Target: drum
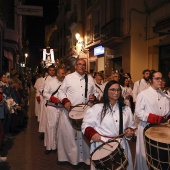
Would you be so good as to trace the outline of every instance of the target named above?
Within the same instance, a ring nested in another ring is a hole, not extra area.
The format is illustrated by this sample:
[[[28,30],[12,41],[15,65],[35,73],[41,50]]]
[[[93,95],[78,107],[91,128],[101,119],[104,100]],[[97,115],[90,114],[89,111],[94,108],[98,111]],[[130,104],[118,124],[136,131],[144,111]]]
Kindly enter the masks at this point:
[[[79,104],[81,105],[77,105],[73,107],[69,113],[69,118],[72,125],[74,129],[79,130],[77,131],[81,131],[81,127],[83,119],[88,108],[89,110],[90,106],[83,104]]]
[[[146,159],[148,166],[149,169],[152,170],[169,170],[170,168],[170,124],[166,123],[158,125],[149,125],[145,127],[144,132],[144,139],[146,154]]]
[[[115,140],[111,140],[113,141],[109,141],[104,144],[101,145],[94,150],[91,154],[91,160],[94,164],[95,168],[98,170],[125,170],[127,168],[128,162],[127,156],[125,155],[124,150],[121,146],[119,142]],[[114,147],[111,147],[112,145]],[[108,143],[109,145],[107,145]],[[111,146],[109,146],[110,144]]]

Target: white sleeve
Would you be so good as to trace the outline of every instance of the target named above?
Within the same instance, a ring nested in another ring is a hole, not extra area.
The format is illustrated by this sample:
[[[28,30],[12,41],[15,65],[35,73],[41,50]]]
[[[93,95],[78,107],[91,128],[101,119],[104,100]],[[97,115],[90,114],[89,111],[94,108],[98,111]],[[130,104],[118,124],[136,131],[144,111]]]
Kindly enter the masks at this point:
[[[64,98],[68,98],[67,97],[66,93],[68,88],[67,85],[67,76],[63,81],[61,86],[59,90],[58,91],[58,97],[61,102]]]
[[[48,81],[45,85],[43,93],[43,97],[47,100],[49,100],[51,96],[50,91],[51,91],[50,88],[51,90],[50,85]]]
[[[134,85],[132,93],[133,98],[133,102],[136,102],[136,97],[137,99],[139,85],[139,81],[138,81],[134,83]]]
[[[146,102],[142,93],[139,93],[136,100],[135,111],[135,115],[142,121],[147,121],[148,119],[149,113],[146,113],[145,109],[146,107]]]
[[[96,113],[94,110],[94,107],[91,108],[86,111],[86,112],[85,116],[83,120],[82,126],[81,127],[83,135],[84,133],[86,128],[89,127],[93,127],[93,129],[96,125],[95,121],[96,122],[95,120],[96,118],[95,114],[96,116],[95,112]]]

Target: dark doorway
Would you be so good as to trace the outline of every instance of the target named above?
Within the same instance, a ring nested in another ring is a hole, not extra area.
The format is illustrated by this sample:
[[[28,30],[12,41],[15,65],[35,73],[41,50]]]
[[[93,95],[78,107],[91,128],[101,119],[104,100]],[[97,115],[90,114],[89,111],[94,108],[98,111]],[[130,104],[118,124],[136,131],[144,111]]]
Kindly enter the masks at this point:
[[[113,58],[112,61],[113,65],[112,66],[113,69],[111,70],[115,70],[114,71],[122,69],[122,57],[116,57],[118,58]]]
[[[170,45],[168,45],[160,47],[159,63],[159,69],[162,73],[164,77],[167,77],[168,73],[170,70]]]

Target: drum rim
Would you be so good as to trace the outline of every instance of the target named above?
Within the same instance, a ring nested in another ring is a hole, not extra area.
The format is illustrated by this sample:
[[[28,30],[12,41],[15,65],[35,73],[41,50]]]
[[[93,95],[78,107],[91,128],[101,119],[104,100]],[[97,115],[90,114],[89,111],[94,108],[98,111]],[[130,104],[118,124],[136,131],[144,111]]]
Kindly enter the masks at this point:
[[[92,159],[93,154],[96,152],[96,151],[107,143],[115,142],[118,143],[118,146],[121,146],[119,141],[115,139],[116,140],[110,140],[105,143],[103,143],[96,148],[95,149],[90,155],[91,161]],[[114,152],[113,150],[112,154]]]
[[[73,109],[76,107],[81,106],[79,105],[84,106],[87,104],[78,104],[74,106],[73,106],[69,112],[68,113],[68,117],[73,128],[78,131],[81,131],[81,127],[82,126],[78,127],[73,124],[73,122],[79,122],[77,121],[81,122],[79,121],[83,122],[83,118],[85,117],[78,119],[73,119],[70,115],[70,113],[72,110]],[[91,107],[89,105],[86,106]],[[85,109],[86,109],[86,108],[85,107]]]

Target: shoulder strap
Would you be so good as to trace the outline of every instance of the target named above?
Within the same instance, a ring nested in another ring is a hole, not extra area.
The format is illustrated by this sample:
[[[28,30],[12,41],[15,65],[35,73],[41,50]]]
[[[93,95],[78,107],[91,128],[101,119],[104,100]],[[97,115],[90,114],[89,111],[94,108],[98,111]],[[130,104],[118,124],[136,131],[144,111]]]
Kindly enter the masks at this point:
[[[119,135],[123,133],[123,115],[122,106],[119,105],[119,113],[120,117],[119,124]]]
[[[88,87],[88,76],[89,75],[85,74],[85,99],[87,99],[87,95]]]
[[[55,95],[58,91],[61,85],[57,88],[57,90],[53,92],[51,96]]]
[[[97,87],[103,94],[103,92],[100,87],[96,84],[94,85]]]
[[[139,86],[140,86],[141,80],[140,78],[139,82]]]

